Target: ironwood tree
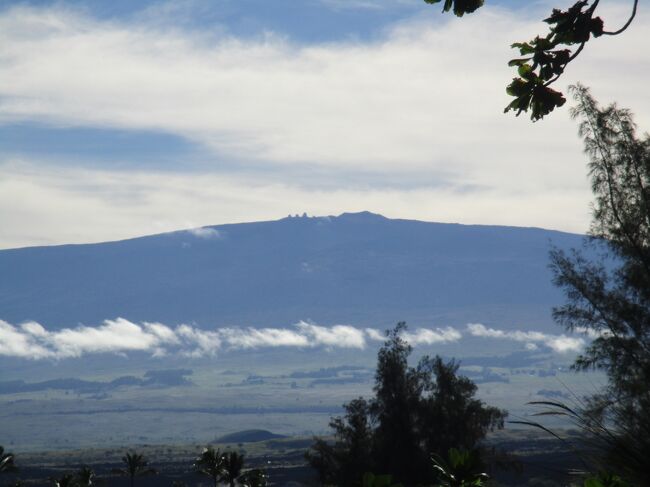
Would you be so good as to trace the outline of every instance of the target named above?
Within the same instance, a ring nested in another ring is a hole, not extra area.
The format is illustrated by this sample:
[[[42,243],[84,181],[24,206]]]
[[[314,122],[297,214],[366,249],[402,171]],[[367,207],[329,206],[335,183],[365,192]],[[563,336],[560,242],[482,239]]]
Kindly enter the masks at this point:
[[[345,405],[346,415],[332,419],[330,423],[335,439],[333,443],[318,437],[308,454],[309,463],[318,471],[323,483],[341,485],[356,485],[360,483],[364,473],[389,474],[394,479],[407,485],[421,484],[432,481],[435,474],[431,462],[431,454],[445,456],[452,447],[473,450],[490,430],[503,427],[506,412],[486,405],[475,397],[477,387],[471,380],[458,374],[459,363],[453,361],[445,362],[439,357],[423,357],[416,366],[409,366],[408,359],[413,349],[401,336],[407,325],[400,323],[388,333],[386,341],[379,351],[374,390],[375,396],[369,399],[358,398]]]
[[[554,319],[570,331],[586,332],[593,340],[575,362],[574,369],[600,369],[608,375],[608,384],[602,392],[594,396],[576,417],[571,410],[564,413],[576,418],[606,451],[601,464],[614,470],[630,480],[646,486],[650,475],[650,393],[650,135],[638,136],[631,111],[612,105],[601,109],[585,87],[578,86],[571,88],[577,104],[571,114],[580,120],[580,134],[584,139],[585,151],[589,157],[589,172],[594,197],[590,244],[597,249],[596,257],[577,250],[570,253],[554,250],[551,256],[556,285],[565,290],[567,303],[554,309]]]

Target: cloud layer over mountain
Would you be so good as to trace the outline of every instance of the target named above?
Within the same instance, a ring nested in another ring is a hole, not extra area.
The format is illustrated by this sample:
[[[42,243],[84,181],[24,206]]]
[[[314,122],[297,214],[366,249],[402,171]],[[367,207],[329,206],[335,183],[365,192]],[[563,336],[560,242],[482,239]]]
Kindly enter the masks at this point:
[[[480,337],[504,340],[510,340],[525,343],[528,350],[536,350],[540,344],[560,353],[578,351],[585,345],[585,340],[580,337],[575,337],[563,335],[555,335],[533,331],[505,331],[487,327],[482,324],[468,324],[467,327],[469,334],[475,337]]]
[[[255,349],[279,347],[342,349],[363,349],[372,343],[383,341],[385,337],[379,330],[371,328],[361,329],[346,325],[337,325],[328,327],[302,321],[290,328],[236,328],[232,327],[206,331],[187,324],[172,327],[159,323],[134,323],[123,318],[106,320],[99,326],[81,326],[52,331],[33,321],[15,325],[0,320],[0,356],[23,358],[34,360],[76,358],[89,354],[143,352],[158,357],[173,353],[194,357],[213,356],[220,351]],[[486,327],[481,324],[467,324],[468,336],[522,342],[529,351],[543,346],[557,353],[577,352],[586,344],[583,338],[548,334],[532,331],[505,331]],[[463,338],[463,333],[458,329],[448,327],[444,328],[420,328],[402,333],[402,337],[414,347],[457,342]]]

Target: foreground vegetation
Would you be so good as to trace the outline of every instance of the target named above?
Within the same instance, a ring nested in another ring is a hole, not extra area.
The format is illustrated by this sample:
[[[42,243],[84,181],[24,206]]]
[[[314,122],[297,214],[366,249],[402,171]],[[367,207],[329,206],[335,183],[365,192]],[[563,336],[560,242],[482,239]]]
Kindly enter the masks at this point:
[[[489,431],[503,427],[507,412],[486,405],[475,397],[477,386],[467,378],[457,375],[458,364],[452,360],[446,364],[440,357],[423,357],[415,367],[410,367],[407,360],[413,349],[401,336],[406,324],[401,323],[388,333],[386,342],[379,352],[373,399],[359,398],[345,405],[346,415],[332,419],[330,424],[334,432],[335,440],[333,444],[318,438],[308,455],[309,462],[318,472],[323,483],[341,485],[360,483],[365,472],[381,472],[409,485],[427,484],[434,480],[430,457],[432,453],[440,455],[455,447],[473,450]]]
[[[209,478],[212,485],[216,486],[224,484],[230,487],[265,487],[267,483],[267,475],[262,469],[254,468],[245,468],[244,455],[234,451],[221,451],[208,445],[195,459],[190,469],[199,475]],[[111,476],[123,477],[130,487],[134,487],[139,484],[139,478],[158,475],[159,471],[149,466],[148,461],[144,454],[129,450],[122,458],[122,466],[111,470]],[[55,487],[87,487],[100,483],[95,472],[91,467],[85,465],[73,472],[67,472],[57,476],[51,476],[48,483]],[[6,453],[0,446],[0,474],[19,473],[19,469],[14,462],[14,454]],[[0,485],[11,485],[17,487],[28,484],[19,479],[13,478],[8,482],[3,482],[0,476]],[[173,486],[180,487],[186,485],[185,481],[174,481]]]

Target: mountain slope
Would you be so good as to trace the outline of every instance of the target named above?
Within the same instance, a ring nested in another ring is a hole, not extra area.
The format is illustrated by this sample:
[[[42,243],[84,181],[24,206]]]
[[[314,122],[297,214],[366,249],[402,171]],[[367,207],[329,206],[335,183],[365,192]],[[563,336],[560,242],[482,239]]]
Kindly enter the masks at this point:
[[[52,328],[95,323],[120,316],[133,320],[160,321],[169,324],[192,322],[204,327],[230,325],[253,326],[285,325],[307,318],[323,324],[339,323],[388,325],[400,319],[423,324],[448,324],[476,321],[511,326],[525,320],[542,326],[550,323],[550,307],[563,301],[560,292],[551,286],[547,255],[551,244],[563,248],[578,247],[582,236],[540,229],[490,226],[472,226],[389,219],[367,212],[329,217],[291,217],[276,221],[214,226],[195,231],[182,231],[108,243],[25,248],[0,251],[0,319],[15,323],[32,319]]]

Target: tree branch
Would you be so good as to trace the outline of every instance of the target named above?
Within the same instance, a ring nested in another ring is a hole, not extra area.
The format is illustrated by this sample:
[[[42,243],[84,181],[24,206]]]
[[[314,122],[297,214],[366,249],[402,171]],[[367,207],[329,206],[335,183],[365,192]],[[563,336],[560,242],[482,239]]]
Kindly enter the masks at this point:
[[[603,31],[603,35],[613,35],[611,36],[617,35],[623,32],[630,26],[636,15],[638,6],[638,1],[640,0],[634,0],[633,8],[632,13],[630,17],[626,23],[619,29],[616,31],[611,32],[609,31]]]

